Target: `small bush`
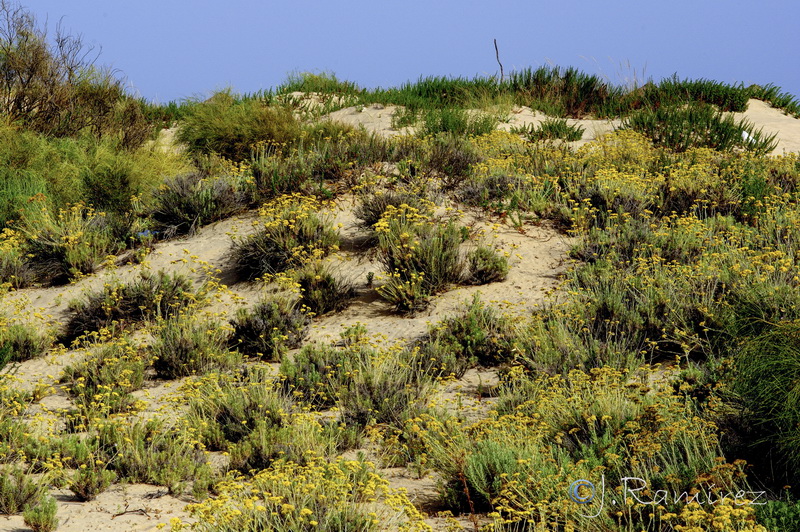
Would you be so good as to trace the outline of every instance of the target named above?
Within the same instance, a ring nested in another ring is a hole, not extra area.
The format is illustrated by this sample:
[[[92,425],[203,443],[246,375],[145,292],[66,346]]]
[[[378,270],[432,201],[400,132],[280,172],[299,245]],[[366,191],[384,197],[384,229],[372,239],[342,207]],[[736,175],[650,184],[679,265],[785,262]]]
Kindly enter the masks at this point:
[[[308,330],[311,320],[307,313],[301,309],[298,303],[289,301],[283,298],[264,299],[250,309],[241,309],[237,315],[236,319],[231,322],[233,329],[229,342],[229,347],[237,349],[247,356],[261,358],[267,360],[279,360],[286,349],[293,349],[299,347]]]
[[[275,425],[264,420],[256,420],[250,433],[240,442],[231,446],[230,457],[230,466],[244,472],[267,469],[277,460],[304,464],[308,463],[310,457],[331,455],[336,449],[336,442],[315,417],[308,414],[292,414],[284,423]]]
[[[796,399],[800,390],[800,322],[794,321],[781,323],[748,340],[737,360],[737,390],[741,393],[749,415],[750,421],[765,436],[771,447],[777,448],[791,471],[796,471],[800,461],[800,409]]]
[[[510,195],[519,184],[519,180],[504,174],[498,174],[496,175],[491,175],[481,178],[467,180],[459,189],[457,193],[457,199],[467,205],[475,207],[496,207],[500,204]]]
[[[281,195],[290,194],[301,191],[311,178],[314,173],[313,169],[317,160],[316,152],[296,151],[285,157],[274,145],[260,144],[254,147],[250,159],[250,170],[255,188],[254,199],[262,201],[269,201]]]
[[[7,372],[0,376],[0,463],[8,463],[17,461],[26,451],[27,446],[30,442],[30,428],[21,418],[22,413],[26,411],[30,404],[32,399],[30,395],[16,390],[14,386],[9,386],[11,379]]]
[[[116,478],[116,474],[112,471],[107,470],[105,465],[98,465],[95,457],[90,456],[86,463],[74,472],[70,481],[69,488],[81,502],[92,501],[101,493],[105,491]]]
[[[518,134],[532,142],[536,142],[544,140],[556,140],[560,139],[569,142],[581,140],[584,132],[584,128],[577,124],[573,125],[568,123],[566,119],[554,119],[550,118],[543,121],[537,126],[531,124],[526,127],[512,128],[511,133]]]
[[[87,418],[95,417],[87,414],[91,412],[100,412],[104,414],[124,412],[130,409],[136,400],[129,393],[142,387],[145,369],[149,364],[144,353],[126,340],[122,339],[100,347],[97,352],[91,354],[83,361],[77,364],[68,366],[64,371],[61,382],[66,383],[66,392],[74,398],[76,406],[85,413]]]
[[[530,107],[561,116],[570,116],[579,118],[591,113],[600,114],[615,103],[618,92],[598,76],[584,73],[572,67],[562,68],[555,66],[543,66],[536,69],[527,68],[509,73],[507,84],[508,88]]]
[[[164,321],[152,346],[152,351],[154,356],[153,367],[158,377],[169,379],[204,373],[214,369],[226,370],[234,367],[242,361],[238,353],[229,351],[227,346],[230,333],[221,327],[219,323],[198,318],[190,314],[185,314],[175,318]]]
[[[54,35],[48,35],[47,27],[39,24],[31,12],[11,2],[3,2],[0,6],[0,16],[4,20],[0,32],[0,56],[4,58],[0,70],[0,92],[5,95],[0,106],[0,111],[9,121],[46,135],[55,137],[76,136],[82,133],[121,135],[126,148],[135,148],[145,140],[150,128],[134,100],[125,94],[124,81],[115,78],[113,70],[97,67],[93,63],[92,47],[86,46],[80,36],[66,35],[59,26]]]
[[[0,514],[8,515],[21,513],[26,509],[39,503],[47,489],[32,479],[28,473],[18,467],[14,467],[0,471]]]
[[[372,351],[356,345],[341,349],[319,344],[306,345],[290,359],[283,360],[280,367],[281,380],[285,391],[296,399],[320,409],[333,406],[338,398],[339,389],[350,374],[368,365],[368,361],[373,355]]]
[[[111,326],[116,323],[120,328],[158,317],[166,318],[175,315],[197,299],[192,289],[192,283],[184,276],[177,274],[171,275],[161,271],[157,274],[143,272],[138,280],[125,284],[119,283],[105,286],[103,290],[88,295],[82,300],[70,302],[69,309],[72,314],[64,329],[61,338],[62,342],[70,342],[80,336]]]
[[[364,426],[370,423],[387,423],[399,428],[410,415],[417,403],[429,389],[432,379],[418,373],[403,357],[392,351],[378,352],[362,345],[354,345],[341,349],[326,346],[312,345],[304,348],[291,360],[284,360],[280,369],[285,389],[295,397],[318,408],[338,405],[346,422]]]
[[[232,161],[242,161],[249,157],[253,146],[260,142],[264,142],[279,145],[293,145],[300,135],[300,126],[288,107],[272,105],[259,98],[245,98],[233,95],[230,90],[215,93],[206,102],[199,102],[188,108],[175,137],[187,146],[191,152],[199,154],[215,153]]]
[[[449,317],[430,329],[426,338],[419,345],[421,353],[434,353],[448,350],[454,357],[465,361],[467,367],[472,367],[477,364],[487,367],[495,366],[511,361],[513,357],[512,353],[515,336],[513,327],[508,319],[497,315],[496,310],[482,302],[477,293],[461,314]]]
[[[300,265],[310,258],[321,258],[331,251],[338,248],[339,238],[328,218],[318,212],[321,206],[319,202],[312,198],[299,195],[281,197],[260,209],[257,232],[235,243],[232,252],[235,270],[242,277],[248,280],[252,280],[266,274],[275,274]]]
[[[428,305],[432,294],[426,289],[424,274],[415,272],[407,273],[403,273],[398,271],[389,274],[385,283],[376,289],[379,295],[390,304],[392,305],[395,311],[404,314],[412,314],[425,309]]]
[[[472,284],[481,285],[505,280],[508,274],[509,268],[507,259],[495,249],[484,245],[479,245],[476,249],[470,252],[467,259],[469,270],[468,280]]]
[[[389,160],[390,145],[382,137],[348,125],[329,121],[324,121],[308,127],[303,131],[306,137],[298,151],[298,155],[302,154],[310,161],[308,177],[318,181],[331,181],[336,182],[348,178],[353,182],[364,168]]]
[[[769,530],[796,530],[800,525],[800,502],[796,501],[775,500],[771,500],[757,507],[757,522]]]
[[[10,362],[20,362],[41,356],[52,344],[52,337],[46,332],[42,332],[31,325],[16,323],[9,324],[0,319],[0,369]]]
[[[18,289],[29,285],[35,281],[35,274],[32,267],[27,261],[27,257],[23,246],[25,239],[17,232],[9,228],[4,228],[0,233],[0,284],[8,283],[11,288]]]
[[[120,247],[113,239],[104,215],[79,202],[56,214],[50,212],[44,205],[39,209],[29,209],[17,229],[26,238],[23,248],[26,255],[25,259],[34,279],[42,283],[62,284],[81,275],[94,272],[102,260],[108,255],[118,251]]]
[[[202,451],[196,447],[192,430],[185,426],[169,425],[162,420],[134,421],[127,419],[119,419],[100,425],[98,435],[99,449],[109,457],[107,469],[115,472],[121,481],[149,483],[167,487],[173,495],[182,493],[186,481],[192,480],[196,483],[207,482],[211,474]]]
[[[293,411],[291,400],[281,392],[277,385],[275,377],[267,373],[267,369],[255,367],[244,374],[233,376],[221,375],[203,381],[197,397],[191,399],[189,407],[188,420],[191,425],[201,427],[200,435],[206,448],[213,451],[228,451],[231,445],[241,442],[252,432],[259,422],[280,427],[284,425],[284,418]]]
[[[155,223],[154,229],[163,234],[163,238],[169,238],[182,234],[192,233],[202,226],[227,217],[243,209],[247,204],[246,194],[239,188],[231,177],[205,178],[196,173],[183,175],[168,180],[157,189],[153,196],[154,206],[150,216]]]
[[[352,531],[372,532],[388,528],[422,530],[426,528],[421,516],[404,494],[391,492],[383,478],[375,472],[373,467],[361,461],[339,459],[331,462],[319,457],[310,457],[305,465],[292,462],[279,461],[245,481],[227,482],[220,486],[220,496],[191,507],[191,513],[196,522],[190,529],[202,532],[236,532],[244,530],[317,530],[321,532]],[[374,507],[369,502],[378,502]],[[391,505],[386,497],[391,497]]]
[[[445,190],[455,189],[471,176],[473,166],[482,160],[468,140],[460,136],[446,135],[440,135],[433,138],[428,152],[422,162],[423,168],[440,176],[442,181],[442,185]]]
[[[355,424],[362,427],[373,424],[384,424],[394,428],[399,428],[419,411],[423,399],[428,396],[431,388],[431,380],[416,373],[413,367],[395,358],[392,353],[380,353],[373,357],[367,367],[361,369],[346,380],[339,394],[337,405],[341,411],[343,421],[348,424]]]
[[[440,224],[410,207],[404,206],[398,209],[389,206],[385,216],[374,228],[379,236],[379,260],[391,277],[385,285],[379,288],[380,294],[394,304],[405,305],[404,301],[414,301],[442,290],[449,284],[462,281],[463,265],[459,247],[464,237],[463,230],[452,221]]]
[[[297,273],[297,282],[300,286],[300,304],[304,306],[312,313],[318,315],[342,310],[350,304],[350,300],[355,296],[355,290],[352,283],[339,277],[332,272],[330,266],[315,260]]]
[[[389,206],[399,209],[404,205],[406,205],[424,213],[430,208],[420,199],[418,195],[406,192],[389,190],[387,191],[371,192],[360,197],[358,205],[354,208],[354,216],[359,219],[363,228],[368,229],[372,229],[380,220]]]
[[[23,511],[23,516],[25,525],[31,528],[35,532],[55,532],[59,522],[56,516],[57,512],[57,503],[54,497],[47,495],[40,500],[38,504],[30,506]]]

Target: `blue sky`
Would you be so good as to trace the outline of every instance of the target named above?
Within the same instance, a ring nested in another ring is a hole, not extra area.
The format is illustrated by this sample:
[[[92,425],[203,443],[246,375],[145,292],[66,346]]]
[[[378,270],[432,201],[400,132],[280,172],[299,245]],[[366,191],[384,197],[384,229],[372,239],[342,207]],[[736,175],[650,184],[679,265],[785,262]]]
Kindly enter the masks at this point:
[[[549,64],[577,67],[587,72],[603,75],[615,83],[651,77],[657,80],[676,73],[683,78],[709,78],[726,82],[773,83],[800,97],[800,35],[795,28],[800,17],[800,3],[796,0],[763,0],[757,3],[734,0],[608,0],[604,2],[577,0],[480,1],[462,0],[349,1],[163,0],[28,0],[21,3],[52,30],[60,19],[67,32],[82,35],[85,42],[103,48],[98,62],[121,71],[137,94],[158,102],[203,95],[228,86],[245,93],[278,85],[293,71],[328,71],[366,87],[391,86],[426,75],[491,75],[498,72],[492,40],[497,38],[505,71]]]

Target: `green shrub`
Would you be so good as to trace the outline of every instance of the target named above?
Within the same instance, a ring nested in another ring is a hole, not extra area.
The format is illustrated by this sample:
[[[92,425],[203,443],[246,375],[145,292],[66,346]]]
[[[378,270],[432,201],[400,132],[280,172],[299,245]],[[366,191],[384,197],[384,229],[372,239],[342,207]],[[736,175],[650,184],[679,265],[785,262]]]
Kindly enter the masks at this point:
[[[498,316],[495,309],[481,301],[479,294],[476,294],[463,312],[445,319],[435,326],[431,327],[426,337],[420,344],[420,350],[423,354],[448,351],[456,358],[464,361],[465,369],[478,364],[487,367],[494,366],[511,361],[515,337],[514,330],[508,318]]]
[[[563,494],[576,479],[589,479],[599,485],[601,473],[605,487],[623,485],[622,477],[643,479],[647,486],[676,493],[719,488],[726,493],[745,488],[741,463],[728,463],[721,453],[715,425],[697,415],[691,404],[660,386],[655,375],[644,374],[645,385],[631,375],[608,367],[587,373],[573,370],[566,375],[526,377],[522,372],[512,371],[499,391],[497,415],[470,424],[424,414],[414,421],[416,433],[422,438],[428,462],[443,474],[442,496],[452,510],[495,511],[501,515],[497,522],[523,529],[533,529],[553,519],[574,523],[578,530],[618,529],[620,525],[634,529],[657,529],[670,524],[650,505],[632,506],[620,517],[618,507],[602,505],[598,499],[578,509],[572,504],[563,505]],[[678,514],[686,505],[685,501],[670,499],[664,503],[666,511]]]
[[[316,315],[339,311],[349,306],[351,300],[355,295],[355,289],[350,281],[343,279],[332,272],[330,266],[319,261],[314,261],[298,271],[296,279],[300,290],[300,304]]]
[[[22,392],[9,385],[11,380],[7,372],[0,376],[0,463],[4,464],[17,461],[26,453],[26,449],[31,440],[30,436],[31,430],[21,416],[29,407],[32,399],[30,394]]]
[[[65,383],[67,393],[72,396],[77,407],[87,414],[87,418],[95,417],[89,413],[98,412],[106,414],[123,412],[130,409],[136,400],[129,393],[142,387],[144,380],[144,372],[149,363],[144,352],[133,345],[126,339],[121,339],[102,346],[80,363],[68,366],[64,371],[61,382]]]
[[[428,296],[444,289],[448,284],[461,282],[463,273],[463,263],[460,251],[460,245],[464,237],[463,229],[452,221],[437,223],[411,207],[403,206],[397,210],[389,206],[385,216],[375,227],[379,235],[379,252],[378,259],[390,276],[386,284],[379,288],[379,293],[401,310],[410,311]]]
[[[438,175],[442,181],[442,185],[445,190],[452,190],[459,186],[472,175],[472,166],[481,161],[480,157],[467,139],[459,136],[445,134],[434,137],[422,163],[423,168]]]
[[[234,161],[242,161],[248,158],[253,147],[260,142],[264,142],[279,145],[293,145],[300,136],[300,126],[288,107],[271,105],[259,98],[243,98],[232,94],[230,90],[215,93],[205,102],[198,102],[187,109],[176,136],[179,141],[186,144],[191,152],[199,154],[214,153]]]
[[[39,503],[46,492],[46,487],[33,480],[28,473],[19,467],[16,466],[11,468],[0,471],[0,514],[18,514],[31,507]]]
[[[345,423],[360,426],[379,424],[395,428],[401,428],[407,420],[415,416],[421,408],[423,400],[429,395],[431,388],[431,379],[417,374],[414,367],[395,357],[393,352],[387,353],[376,353],[370,358],[366,367],[361,368],[345,380],[344,384],[340,390],[337,405],[341,411],[342,419]]]
[[[47,495],[40,500],[39,503],[28,507],[23,513],[24,523],[35,532],[55,532],[59,522],[56,516],[57,512],[57,504],[54,497]]]
[[[308,259],[321,257],[338,248],[339,238],[328,217],[319,213],[321,204],[312,198],[298,195],[280,197],[260,209],[260,216],[256,232],[234,243],[232,254],[233,264],[238,275],[247,280],[252,280],[264,275],[282,272],[292,267],[300,266]]]
[[[648,108],[635,112],[623,121],[623,128],[630,128],[651,138],[656,145],[666,147],[676,152],[683,152],[693,147],[706,147],[721,151],[737,148],[745,149],[760,154],[767,154],[777,146],[776,135],[766,135],[744,119],[736,123],[732,115],[725,116],[722,112],[707,104],[691,104],[686,106],[676,107],[665,106],[654,109]]]
[[[608,108],[614,104],[619,91],[608,84],[598,76],[584,73],[572,67],[562,68],[555,66],[543,66],[536,69],[527,68],[509,73],[507,82],[508,90],[518,95],[518,99],[526,105],[550,114],[580,118],[588,114],[605,114]]]
[[[495,249],[484,245],[480,245],[468,254],[467,258],[469,273],[467,279],[472,284],[481,285],[505,280],[508,274],[509,268],[507,259]]]
[[[675,74],[671,77],[663,79],[657,84],[651,82],[623,98],[629,106],[636,108],[645,107],[656,108],[666,106],[672,106],[695,102],[716,105],[721,111],[741,112],[746,111],[750,92],[742,86],[732,86],[727,84],[706,79],[688,80],[680,80]]]
[[[80,37],[66,34],[59,25],[54,35],[48,35],[46,26],[39,25],[31,12],[16,4],[4,3],[0,7],[0,15],[3,19],[3,28],[0,32],[0,56],[4,57],[0,70],[0,92],[4,95],[0,110],[9,121],[49,136],[75,136],[82,133],[121,135],[126,148],[135,148],[145,140],[151,128],[142,115],[135,101],[126,95],[123,80],[115,77],[114,70],[96,67],[93,63],[92,48],[85,45]]]
[[[332,94],[342,94],[344,95],[357,93],[361,91],[355,83],[348,81],[338,79],[334,73],[330,72],[324,72],[317,74],[309,72],[291,73],[287,78],[278,88],[277,93],[284,94],[294,92]]]
[[[196,522],[190,529],[202,532],[236,532],[244,530],[281,530],[296,532],[313,529],[322,532],[351,531],[372,532],[390,527],[411,530],[423,530],[426,526],[418,512],[404,495],[391,492],[383,478],[375,472],[372,466],[362,461],[340,459],[333,461],[311,456],[304,465],[291,462],[277,461],[268,468],[254,473],[251,480],[227,482],[220,486],[220,497],[192,506],[191,513]]]
[[[231,324],[233,329],[229,342],[229,347],[237,349],[247,356],[261,358],[267,360],[279,360],[286,349],[293,349],[299,347],[308,330],[310,323],[310,316],[296,303],[283,298],[263,299],[250,309],[241,309]]]
[[[737,360],[736,389],[743,397],[749,424],[759,429],[769,443],[769,446],[778,450],[782,458],[789,466],[789,471],[796,471],[800,460],[800,403],[796,400],[800,391],[800,321],[780,323],[749,339],[745,344]]]
[[[771,83],[764,86],[756,85],[751,85],[747,90],[749,97],[759,99],[770,103],[773,107],[781,109],[787,114],[796,118],[800,116],[800,102],[796,96],[788,92],[784,92],[778,87]]]
[[[305,137],[297,153],[303,154],[310,163],[308,167],[308,177],[318,181],[330,181],[337,182],[348,178],[350,183],[354,182],[363,169],[384,162],[390,158],[390,144],[380,136],[348,125],[330,121],[324,121],[307,127],[304,131]]]
[[[526,127],[512,128],[511,132],[522,136],[532,142],[536,142],[544,140],[556,140],[560,139],[569,142],[581,140],[584,132],[584,128],[576,124],[569,124],[566,119],[556,119],[548,118],[543,121],[537,126],[531,124]]]
[[[100,211],[121,215],[137,209],[141,203],[149,204],[151,200],[151,191],[161,183],[165,177],[185,171],[188,165],[185,156],[149,147],[143,147],[135,151],[124,151],[113,141],[103,141],[90,144],[86,142],[80,145],[78,176],[81,182],[82,200]]]
[[[52,338],[49,333],[40,331],[31,325],[18,323],[7,324],[0,317],[0,369],[10,362],[20,362],[41,356],[52,344]]]
[[[408,363],[408,354],[391,351],[381,352],[359,344],[338,348],[316,344],[305,347],[290,360],[284,360],[280,369],[284,389],[299,400],[316,408],[324,408],[336,405],[341,409],[343,418],[346,422],[364,426],[370,423],[387,423],[398,428],[411,414],[419,401],[430,388],[432,377],[419,373],[415,365]]]
[[[495,174],[484,177],[466,180],[459,188],[456,195],[457,199],[467,205],[475,207],[486,207],[503,209],[502,204],[514,191],[520,184],[520,179],[504,174]]]
[[[311,178],[318,160],[318,154],[312,151],[296,150],[285,156],[275,146],[260,144],[252,150],[250,158],[250,172],[253,178],[254,194],[254,199],[258,201],[269,201],[281,195],[290,194],[301,191]]]
[[[155,484],[169,488],[171,494],[181,494],[185,488],[185,482],[192,480],[195,484],[208,482],[211,472],[202,451],[197,448],[194,442],[194,428],[167,424],[164,420],[134,421],[125,418],[105,423],[99,427],[98,437],[99,449],[109,457],[107,469],[115,472],[121,481]]]
[[[106,285],[103,290],[89,294],[82,300],[76,300],[70,303],[69,310],[72,314],[62,332],[61,341],[70,342],[78,337],[114,325],[124,327],[158,317],[165,318],[176,315],[189,305],[197,301],[197,297],[192,288],[192,283],[186,277],[179,274],[171,275],[161,271],[157,274],[142,272],[139,279],[126,284],[118,283]]]
[[[432,109],[423,115],[423,125],[420,131],[421,136],[433,136],[442,133],[446,133],[455,136],[477,136],[489,133],[495,129],[497,122],[496,118],[489,115],[481,114],[472,115],[467,111],[454,108],[444,108],[440,109]]]
[[[197,396],[191,399],[187,416],[190,425],[200,427],[200,435],[206,448],[213,451],[228,451],[231,445],[241,442],[252,432],[259,422],[280,427],[285,424],[284,419],[294,411],[291,400],[280,391],[278,383],[267,367],[254,367],[233,376],[221,375],[203,381]]]
[[[95,457],[90,456],[86,463],[74,472],[70,481],[69,488],[81,502],[91,501],[95,499],[97,495],[105,491],[116,478],[116,473],[107,469],[105,464],[98,465]]]
[[[345,350],[319,344],[306,345],[290,359],[283,359],[280,368],[281,381],[285,391],[296,399],[320,409],[333,406],[336,402],[340,388],[350,374],[367,365],[373,353],[362,346],[348,346]]]
[[[797,501],[771,500],[757,507],[757,522],[768,530],[796,530],[800,525],[800,502]]]
[[[296,414],[288,417],[287,421],[281,424],[273,424],[262,419],[256,420],[250,433],[238,443],[231,446],[230,457],[230,467],[245,472],[256,471],[268,468],[277,460],[306,464],[311,457],[332,455],[337,448],[335,439],[317,420],[310,416],[301,414]]]
[[[153,367],[158,377],[169,379],[204,373],[215,369],[226,370],[237,366],[241,361],[240,354],[228,350],[229,331],[225,329],[218,323],[189,314],[184,314],[163,322],[152,346],[152,351],[154,358]]]

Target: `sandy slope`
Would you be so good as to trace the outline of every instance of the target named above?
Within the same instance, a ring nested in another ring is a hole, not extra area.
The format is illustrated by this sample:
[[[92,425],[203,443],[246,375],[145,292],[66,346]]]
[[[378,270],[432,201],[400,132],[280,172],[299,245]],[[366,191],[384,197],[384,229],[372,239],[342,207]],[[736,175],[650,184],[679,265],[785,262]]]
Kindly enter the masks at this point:
[[[762,128],[765,134],[777,134],[778,144],[772,154],[781,155],[787,152],[800,153],[800,120],[787,115],[780,110],[774,108],[768,103],[750,98],[747,111],[733,114],[737,119],[744,118],[751,122],[758,128]]]
[[[511,270],[507,281],[479,287],[459,287],[435,297],[427,311],[412,317],[399,317],[366,284],[367,272],[380,273],[380,264],[358,248],[348,249],[348,242],[360,241],[364,235],[352,214],[354,199],[340,199],[333,213],[335,222],[342,224],[343,250],[328,260],[338,265],[340,273],[357,284],[359,296],[346,311],[316,318],[309,340],[334,341],[344,327],[357,323],[365,324],[370,333],[391,340],[413,339],[425,333],[427,326],[453,312],[475,293],[480,292],[483,300],[497,303],[513,312],[523,312],[543,303],[545,294],[557,286],[559,273],[567,266],[566,254],[570,245],[570,239],[547,227],[529,227],[524,234],[508,227],[477,220],[464,220],[476,232],[485,231],[485,239],[496,243],[510,253]],[[134,279],[142,270],[182,272],[200,284],[210,272],[224,277],[233,236],[251,233],[253,214],[248,214],[219,222],[203,228],[195,235],[157,244],[144,264],[122,266],[99,272],[67,286],[20,290],[5,297],[4,306],[22,309],[29,320],[56,325],[66,319],[69,301],[112,281]],[[90,503],[80,503],[71,499],[68,492],[59,492],[59,515],[62,525],[58,530],[151,530],[170,516],[185,517],[181,502],[171,497],[144,498],[159,489],[145,486],[117,486]],[[59,423],[60,412],[71,407],[71,401],[56,383],[61,371],[84,355],[81,350],[54,351],[43,357],[6,367],[3,372],[15,374],[21,389],[33,390],[37,384],[54,386],[53,391],[30,410],[27,418],[42,412],[49,423]],[[230,316],[242,305],[252,305],[265,291],[255,283],[239,283],[230,287],[230,292],[213,301],[208,311]],[[465,410],[475,411],[474,401],[461,397],[477,387],[477,382],[490,382],[492,377],[471,373],[444,392],[444,399],[462,404]],[[161,401],[178,387],[176,382],[154,382],[134,394],[148,403],[145,413],[154,413],[165,404]],[[0,530],[21,530],[21,516],[0,519]],[[431,481],[423,479],[414,483],[428,489],[426,497],[431,497]],[[391,473],[401,487],[407,484],[404,474]],[[112,519],[113,515],[126,510],[136,510]]]
[[[334,214],[336,222],[342,224],[343,250],[329,260],[338,265],[341,274],[353,280],[360,294],[350,307],[341,313],[316,318],[309,340],[335,340],[343,327],[359,322],[365,325],[371,334],[381,335],[390,340],[413,339],[425,333],[428,323],[440,321],[479,291],[484,301],[494,302],[513,312],[526,312],[545,302],[545,294],[557,288],[559,276],[568,265],[567,254],[572,241],[550,228],[529,226],[521,233],[507,226],[495,225],[485,220],[465,219],[474,232],[484,231],[486,239],[497,243],[510,254],[511,269],[507,281],[479,287],[458,287],[435,297],[427,311],[412,317],[398,317],[366,284],[367,272],[380,273],[380,264],[355,244],[363,235],[352,214],[353,200],[346,197],[339,200]],[[30,321],[54,325],[64,320],[68,301],[113,279],[131,279],[144,269],[179,271],[202,283],[211,270],[229,284],[225,272],[233,235],[243,235],[252,231],[253,213],[219,222],[201,229],[196,235],[157,244],[144,265],[124,266],[102,271],[68,286],[21,290],[6,296],[2,303],[6,309],[18,308]],[[163,494],[163,488],[141,485],[118,486],[100,495],[96,501],[85,503],[76,502],[68,491],[55,491],[59,504],[60,531],[136,531],[155,530],[156,525],[174,516],[185,518],[184,501]],[[800,122],[759,101],[751,100],[749,110],[743,116],[768,132],[778,132],[780,142],[776,153],[787,151],[800,152]],[[33,389],[36,383],[52,384],[62,369],[82,354],[75,351],[53,352],[42,358],[7,367],[4,372],[13,372],[24,389]],[[467,415],[476,415],[489,406],[478,398],[480,390],[493,380],[493,374],[471,370],[462,380],[451,385],[441,393],[443,398],[458,403]],[[385,136],[401,134],[390,126],[394,107],[371,106],[366,108],[345,108],[330,114],[328,118],[360,126]],[[254,284],[240,283],[232,286],[229,293],[212,302],[210,311],[231,315],[242,305],[252,305],[265,290]],[[393,486],[404,487],[422,504],[430,502],[435,484],[431,478],[418,479],[405,470],[387,470],[386,474]],[[135,394],[148,402],[146,412],[156,412],[163,404],[163,398],[173,392],[178,383],[153,382]],[[36,411],[50,411],[51,419],[58,420],[58,410],[70,407],[70,401],[63,391],[55,390],[32,409]],[[617,121],[571,120],[585,128],[584,138],[579,143],[588,142],[620,125]],[[508,122],[499,127],[507,130],[513,126],[540,122],[545,116],[524,107],[514,109]],[[0,531],[26,531],[21,516],[0,517]],[[445,525],[442,520],[431,518],[430,523],[438,528]]]

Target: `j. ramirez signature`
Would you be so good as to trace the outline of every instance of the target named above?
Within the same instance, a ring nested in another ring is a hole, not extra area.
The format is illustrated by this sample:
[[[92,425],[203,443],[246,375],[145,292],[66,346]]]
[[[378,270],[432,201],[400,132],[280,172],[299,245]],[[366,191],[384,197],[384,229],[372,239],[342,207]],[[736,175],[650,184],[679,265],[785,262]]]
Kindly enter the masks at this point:
[[[647,488],[647,480],[637,477],[622,477],[621,482],[621,493],[613,495],[617,497],[610,500],[612,505],[622,504],[628,505],[630,500],[643,505],[666,505],[678,503],[697,503],[703,505],[714,505],[727,499],[740,506],[749,505],[764,505],[766,501],[758,502],[767,493],[763,491],[714,491],[714,484],[690,494],[688,491],[679,492],[664,490],[655,490],[649,499],[644,492]],[[598,517],[606,504],[605,489],[605,479],[602,475],[599,492],[592,482],[582,479],[573,482],[569,489],[569,497],[578,504],[586,504],[599,500],[599,508],[596,514],[582,516],[585,517]]]

